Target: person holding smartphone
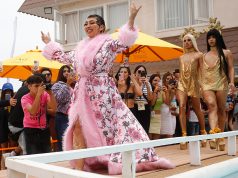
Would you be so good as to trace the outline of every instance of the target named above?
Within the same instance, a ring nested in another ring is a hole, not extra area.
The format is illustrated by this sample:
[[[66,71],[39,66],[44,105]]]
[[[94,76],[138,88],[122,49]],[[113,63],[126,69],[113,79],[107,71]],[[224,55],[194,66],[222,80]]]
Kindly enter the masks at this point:
[[[118,90],[120,94],[122,99],[127,106],[131,111],[134,115],[135,113],[135,106],[134,108],[135,102],[135,97],[138,96],[142,96],[142,91],[141,87],[136,80],[134,74],[131,74],[130,68],[127,66],[123,66],[121,67],[120,67],[115,77]]]
[[[11,83],[5,83],[2,87],[1,99],[0,104],[0,148],[6,148],[8,145],[8,137],[10,132],[8,126],[8,117],[10,110],[9,111],[9,106],[15,106],[16,102],[17,102],[16,99],[14,99],[12,98],[14,94],[13,87]],[[5,151],[2,151],[2,153],[5,153]]]
[[[142,96],[137,96],[135,99],[135,111],[136,109],[135,115],[137,119],[140,123],[148,135],[149,132],[151,112],[150,103],[153,99],[152,90],[152,88],[147,77],[147,71],[144,65],[139,65],[135,68],[134,73],[136,78],[138,82],[142,89]]]
[[[152,87],[153,95],[153,99],[150,103],[151,107],[151,116],[150,121],[149,138],[152,140],[161,138],[160,137],[160,131],[161,119],[160,108],[163,102],[162,97],[162,91],[161,93],[162,87],[161,78],[160,74],[154,74],[150,77],[149,81]]]
[[[60,68],[56,83],[52,86],[52,91],[54,94],[57,103],[57,107],[55,117],[55,124],[56,136],[58,141],[57,143],[58,147],[57,151],[62,151],[62,138],[65,131],[68,126],[68,112],[70,105],[71,101],[72,89],[71,84],[75,81],[75,77],[73,74],[69,65],[64,65]]]
[[[176,93],[172,74],[169,72],[168,72],[163,75],[162,80],[163,84],[162,89],[162,104],[160,108],[161,114],[161,120],[160,137],[163,138],[172,138],[175,132],[176,122],[176,118],[174,113],[176,109],[176,105],[174,102],[176,95],[175,97],[175,93]]]

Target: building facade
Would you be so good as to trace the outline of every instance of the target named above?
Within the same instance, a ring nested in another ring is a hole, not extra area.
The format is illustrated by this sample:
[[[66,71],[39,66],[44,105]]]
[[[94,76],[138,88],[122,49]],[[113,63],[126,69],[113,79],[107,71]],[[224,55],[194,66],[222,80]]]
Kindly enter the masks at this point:
[[[200,31],[208,26],[209,17],[217,17],[218,19],[224,27],[222,31],[225,42],[234,55],[234,62],[236,74],[238,78],[238,23],[237,19],[238,17],[238,0],[165,0],[136,0],[137,4],[142,6],[142,8],[138,15],[136,23],[141,31],[148,34],[162,39],[177,45],[181,46],[181,42],[178,37],[183,32],[184,28],[191,26]],[[59,42],[64,46],[66,50],[70,50],[74,48],[78,41],[85,37],[85,33],[83,31],[83,25],[84,21],[89,14],[98,14],[104,17],[108,32],[112,33],[128,20],[129,10],[131,0],[47,0],[26,0],[18,11],[30,14],[49,19],[54,20],[55,24],[55,40]],[[177,59],[170,61],[165,61],[154,63],[143,63],[151,73],[158,72],[162,73],[173,70],[178,67],[178,60]],[[201,51],[205,53],[206,51],[206,46],[205,33],[198,38],[198,46]],[[139,64],[131,64],[132,69]],[[115,64],[117,69],[120,64]]]

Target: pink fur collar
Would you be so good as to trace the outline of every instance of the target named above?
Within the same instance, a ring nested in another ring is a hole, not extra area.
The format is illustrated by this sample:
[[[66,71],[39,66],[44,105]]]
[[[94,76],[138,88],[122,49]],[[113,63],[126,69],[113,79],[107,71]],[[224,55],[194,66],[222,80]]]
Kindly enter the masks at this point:
[[[91,73],[92,69],[92,63],[94,58],[96,54],[102,46],[107,39],[111,39],[110,35],[106,34],[100,34],[93,38],[87,38],[79,42],[79,43],[76,48],[75,56],[76,62],[75,60],[75,65],[77,72],[78,73],[82,76],[86,75],[90,75],[88,74]]]

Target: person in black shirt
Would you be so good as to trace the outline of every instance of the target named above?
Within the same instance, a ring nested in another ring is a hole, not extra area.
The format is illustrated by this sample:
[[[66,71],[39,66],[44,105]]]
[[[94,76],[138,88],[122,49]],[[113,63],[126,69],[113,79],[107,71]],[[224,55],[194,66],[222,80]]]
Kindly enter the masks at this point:
[[[12,139],[19,143],[19,147],[21,147],[21,150],[20,148],[16,150],[15,149],[16,154],[20,154],[22,148],[23,154],[25,154],[25,142],[23,136],[23,119],[24,115],[23,110],[21,104],[21,99],[25,94],[29,93],[29,88],[28,90],[27,84],[24,84],[17,92],[14,97],[17,101],[17,103],[16,105],[11,107],[11,109],[8,120],[9,129],[10,129],[12,135],[11,136]]]

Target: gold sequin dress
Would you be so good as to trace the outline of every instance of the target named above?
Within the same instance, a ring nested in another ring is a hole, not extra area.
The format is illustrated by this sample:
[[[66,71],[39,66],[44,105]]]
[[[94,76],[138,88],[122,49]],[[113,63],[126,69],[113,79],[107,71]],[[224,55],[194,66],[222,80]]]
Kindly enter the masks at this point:
[[[209,90],[217,91],[222,90],[228,90],[228,81],[223,69],[221,73],[220,71],[220,61],[218,57],[216,62],[214,66],[213,67],[209,67],[205,61],[205,56],[203,56],[203,63],[201,71],[201,82],[202,88],[204,91]]]
[[[191,58],[188,62],[183,61],[180,57],[180,76],[177,89],[185,93],[189,96],[196,97],[200,97],[199,90],[198,73],[198,59],[194,58]]]

